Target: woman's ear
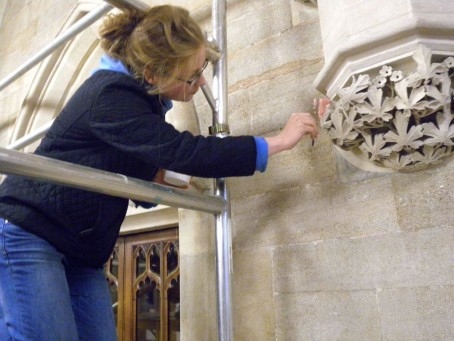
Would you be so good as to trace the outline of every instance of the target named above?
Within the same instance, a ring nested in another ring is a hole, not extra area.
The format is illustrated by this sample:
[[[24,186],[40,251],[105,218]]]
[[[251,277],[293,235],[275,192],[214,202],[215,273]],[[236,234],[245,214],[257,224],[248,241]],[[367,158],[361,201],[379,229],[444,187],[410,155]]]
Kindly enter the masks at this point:
[[[144,80],[151,85],[153,85],[155,84],[157,80],[155,76],[149,71],[151,70],[145,69],[144,72]]]

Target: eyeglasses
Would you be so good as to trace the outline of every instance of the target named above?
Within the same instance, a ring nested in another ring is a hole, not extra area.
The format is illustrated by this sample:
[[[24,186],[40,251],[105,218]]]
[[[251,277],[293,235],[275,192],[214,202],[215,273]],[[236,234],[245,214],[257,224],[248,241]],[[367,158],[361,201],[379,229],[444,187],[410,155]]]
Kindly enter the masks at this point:
[[[189,80],[178,78],[176,79],[183,82],[185,82],[191,86],[194,86],[200,78],[208,65],[209,61],[206,59],[202,67],[196,71],[193,75]]]

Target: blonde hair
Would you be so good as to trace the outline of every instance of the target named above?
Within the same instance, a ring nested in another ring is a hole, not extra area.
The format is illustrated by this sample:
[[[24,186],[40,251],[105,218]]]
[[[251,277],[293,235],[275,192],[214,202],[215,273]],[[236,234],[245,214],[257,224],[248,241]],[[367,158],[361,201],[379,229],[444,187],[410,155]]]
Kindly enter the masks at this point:
[[[197,53],[206,43],[205,37],[200,27],[190,16],[186,9],[179,7],[167,5],[153,7],[146,12],[128,11],[108,16],[100,28],[101,46],[107,54],[123,62],[130,70],[137,79],[143,80],[146,71],[164,80],[160,85],[152,90],[153,93],[158,93],[165,87],[176,80],[181,70],[195,65],[195,57]]]

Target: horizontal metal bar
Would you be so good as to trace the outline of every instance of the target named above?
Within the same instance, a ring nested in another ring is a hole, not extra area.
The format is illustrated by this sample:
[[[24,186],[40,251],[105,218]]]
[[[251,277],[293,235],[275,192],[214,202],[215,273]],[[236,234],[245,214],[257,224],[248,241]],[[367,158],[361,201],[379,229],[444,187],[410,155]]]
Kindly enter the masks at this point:
[[[222,213],[226,208],[226,202],[223,198],[198,194],[167,186],[160,185],[142,180],[71,163],[36,155],[0,148],[0,173],[20,175],[71,187],[139,201],[149,202],[217,214]]]
[[[54,121],[55,120],[52,120],[47,123],[43,125],[35,130],[10,144],[6,146],[6,149],[19,150],[26,147],[27,146],[43,137],[47,132],[50,128]]]
[[[71,39],[100,18],[105,14],[112,9],[112,6],[108,4],[102,4],[99,8],[94,10],[87,14],[74,24],[66,31],[62,34],[56,37],[54,41],[49,44],[29,60],[20,67],[11,73],[2,80],[0,82],[0,91],[17,79],[52,53],[59,47]]]
[[[143,2],[139,0],[103,0],[106,2],[122,10],[129,10],[134,9],[140,11],[146,11],[151,8],[150,7],[150,6]]]
[[[62,34],[58,36],[54,40],[21,66],[12,72],[0,81],[0,91],[2,90],[52,53],[58,48],[73,38],[92,24],[102,17],[113,8],[113,6],[123,9],[133,8],[144,11],[151,7],[139,0],[105,0],[105,3],[96,9],[87,14],[73,25],[66,31]]]

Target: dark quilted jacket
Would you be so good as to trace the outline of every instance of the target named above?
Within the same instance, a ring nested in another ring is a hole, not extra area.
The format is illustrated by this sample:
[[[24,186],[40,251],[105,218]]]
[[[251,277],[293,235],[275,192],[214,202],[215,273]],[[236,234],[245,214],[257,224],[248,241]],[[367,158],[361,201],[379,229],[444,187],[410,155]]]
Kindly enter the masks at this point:
[[[218,138],[212,137],[194,136],[188,132],[180,133],[164,120],[165,110],[158,96],[150,96],[138,82],[127,75],[110,71],[98,71],[80,87],[60,114],[35,153],[49,157],[146,180],[151,180],[159,167],[199,177],[222,177],[251,175],[255,172],[256,148],[254,138],[249,136]],[[49,241],[72,262],[87,266],[100,267],[108,258],[114,245],[128,206],[129,200],[24,178],[19,176],[8,176],[0,187],[0,216]]]

